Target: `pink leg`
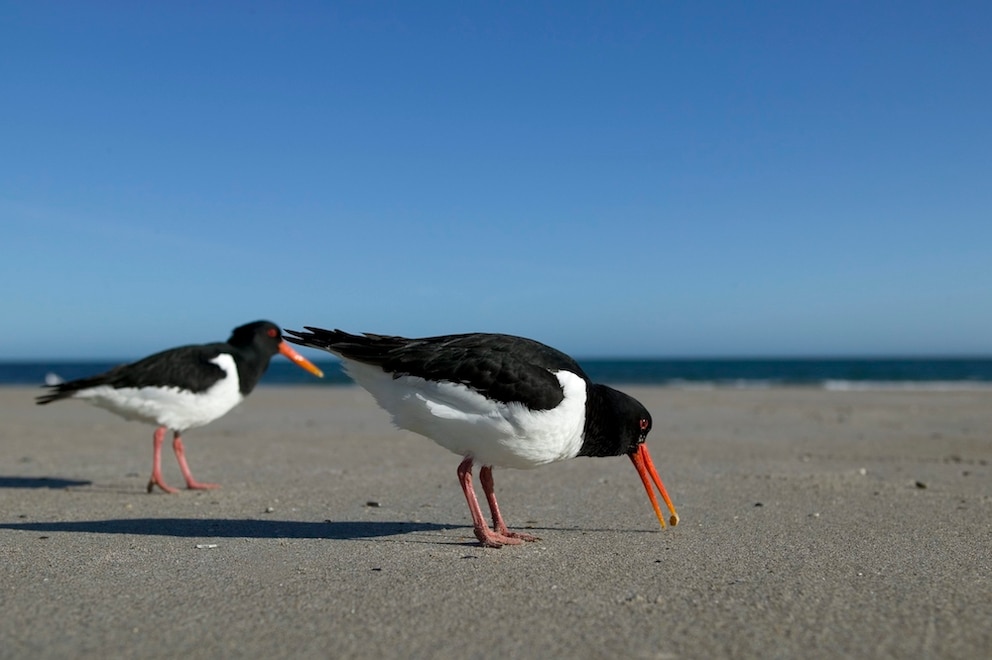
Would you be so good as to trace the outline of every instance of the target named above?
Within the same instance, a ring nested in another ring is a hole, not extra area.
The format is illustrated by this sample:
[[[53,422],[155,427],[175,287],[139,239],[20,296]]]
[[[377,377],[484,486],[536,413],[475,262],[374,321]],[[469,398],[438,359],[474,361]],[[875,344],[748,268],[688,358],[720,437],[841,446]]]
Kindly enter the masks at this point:
[[[506,544],[520,544],[522,540],[500,534],[489,529],[485,521],[472,484],[472,457],[466,457],[458,467],[459,481],[468,504],[473,521],[474,532],[483,547],[499,548]]]
[[[182,472],[187,484],[187,489],[212,489],[219,488],[218,484],[198,482],[193,477],[187,463],[185,456],[184,448],[179,431],[174,432],[173,449]]]
[[[483,466],[480,470],[480,480],[492,514],[494,529],[496,533],[502,536],[523,541],[538,541],[538,537],[527,534],[512,532],[509,531],[500,513],[494,490],[494,483],[491,466]]]
[[[153,467],[152,474],[147,486],[147,490],[150,494],[156,485],[164,491],[168,493],[177,493],[177,490],[165,484],[161,474],[161,447],[164,440],[167,429],[164,425],[156,429],[153,438]]]

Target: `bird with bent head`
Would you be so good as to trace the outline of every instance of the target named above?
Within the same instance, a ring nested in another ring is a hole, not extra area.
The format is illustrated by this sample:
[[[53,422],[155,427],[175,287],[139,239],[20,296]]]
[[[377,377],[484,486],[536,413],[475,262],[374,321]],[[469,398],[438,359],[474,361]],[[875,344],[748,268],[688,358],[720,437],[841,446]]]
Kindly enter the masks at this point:
[[[579,456],[602,457],[626,455],[633,462],[663,528],[666,522],[652,488],[653,481],[671,513],[670,523],[675,526],[679,518],[649,455],[645,440],[652,424],[650,413],[633,397],[604,385],[592,383],[578,364],[566,354],[531,339],[501,334],[476,333],[419,338],[367,334],[357,335],[307,326],[304,331],[286,330],[286,340],[299,345],[325,350],[341,358],[345,371],[390,413],[396,426],[421,434],[464,458],[456,471],[472,517],[475,535],[483,546],[494,547],[537,540],[535,536],[509,531],[501,514],[494,494],[493,467],[530,468]],[[480,464],[479,478],[492,515],[493,529],[486,524],[472,484],[472,470],[475,463]]]

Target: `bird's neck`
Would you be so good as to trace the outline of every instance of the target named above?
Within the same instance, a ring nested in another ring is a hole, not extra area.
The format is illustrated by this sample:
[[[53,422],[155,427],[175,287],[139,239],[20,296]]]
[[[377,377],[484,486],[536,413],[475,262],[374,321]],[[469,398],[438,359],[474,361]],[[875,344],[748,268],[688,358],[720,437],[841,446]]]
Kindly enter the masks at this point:
[[[247,396],[255,387],[266,370],[270,360],[270,356],[256,351],[248,350],[234,350],[234,358],[238,368],[239,386],[240,391],[243,396]]]
[[[583,437],[583,443],[578,455],[583,456],[598,457],[617,456],[624,453],[618,430],[621,423],[617,410],[617,396],[622,394],[604,385],[590,384],[587,389],[586,416]]]

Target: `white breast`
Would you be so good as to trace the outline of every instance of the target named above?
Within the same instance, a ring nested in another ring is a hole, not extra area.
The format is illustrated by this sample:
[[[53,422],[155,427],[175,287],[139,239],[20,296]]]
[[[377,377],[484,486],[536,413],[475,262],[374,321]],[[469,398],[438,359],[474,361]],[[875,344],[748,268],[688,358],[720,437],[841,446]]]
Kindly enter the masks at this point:
[[[428,437],[449,450],[463,456],[472,456],[477,463],[501,467],[530,468],[576,456],[581,448],[585,416],[586,387],[582,378],[568,371],[553,372],[564,390],[564,399],[556,408],[545,411],[533,411],[521,404],[495,402],[461,384],[429,381],[419,377],[403,376],[396,379],[376,367],[345,359],[342,363],[350,376],[372,394],[381,407],[390,412],[396,425]]]

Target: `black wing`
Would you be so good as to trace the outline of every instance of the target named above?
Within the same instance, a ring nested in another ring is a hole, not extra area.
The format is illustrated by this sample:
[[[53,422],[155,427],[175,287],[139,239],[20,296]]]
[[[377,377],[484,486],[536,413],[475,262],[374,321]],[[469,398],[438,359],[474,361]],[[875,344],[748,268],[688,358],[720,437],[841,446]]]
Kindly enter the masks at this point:
[[[185,346],[167,350],[147,357],[133,363],[120,365],[100,375],[71,381],[52,386],[49,392],[36,398],[36,403],[43,404],[72,396],[76,392],[90,388],[105,385],[115,388],[136,388],[153,386],[176,387],[196,392],[205,391],[226,375],[222,368],[210,361],[218,356],[225,348],[229,351],[230,347],[222,343]]]
[[[341,331],[306,327],[307,332],[286,330],[285,340],[301,345],[326,350],[345,358],[379,367],[396,377],[407,375],[420,377],[428,380],[460,383],[492,399],[505,403],[522,403],[533,410],[548,410],[558,405],[564,396],[560,383],[552,372],[566,369],[589,381],[581,368],[573,359],[557,350],[530,339],[500,334],[475,333],[411,339],[402,337],[370,334],[355,335]]]

